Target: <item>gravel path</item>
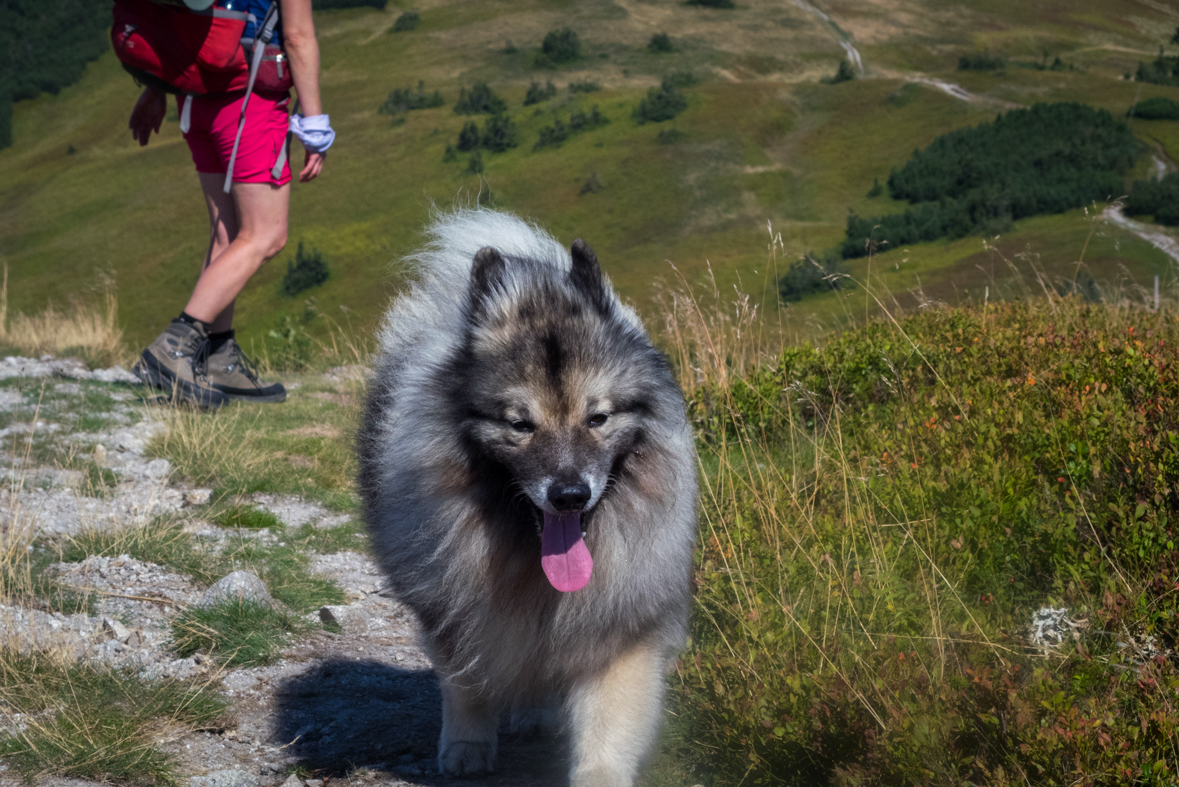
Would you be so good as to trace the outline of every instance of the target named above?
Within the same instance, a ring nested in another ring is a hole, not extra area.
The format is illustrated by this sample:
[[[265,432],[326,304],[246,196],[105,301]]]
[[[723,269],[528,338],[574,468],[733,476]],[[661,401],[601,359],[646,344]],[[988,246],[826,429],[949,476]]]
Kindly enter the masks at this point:
[[[178,660],[167,649],[168,623],[175,614],[201,597],[204,588],[166,567],[123,556],[96,556],[51,566],[47,574],[58,582],[85,589],[101,598],[97,615],[68,615],[0,606],[0,635],[26,649],[53,647],[78,658],[132,668],[146,676],[217,681],[231,706],[225,731],[171,732],[161,747],[176,759],[186,787],[322,787],[327,780],[333,785],[440,785],[434,760],[441,721],[438,683],[416,641],[414,621],[404,608],[382,594],[383,577],[367,555],[347,552],[311,555],[312,569],[342,586],[348,602],[312,613],[313,619],[340,624],[341,634],[319,629],[287,648],[275,665],[224,670],[200,655]],[[0,499],[0,511],[8,512],[0,527],[30,526],[43,536],[75,535],[86,528],[113,529],[144,523],[156,515],[202,505],[210,493],[181,484],[166,460],[146,456],[148,442],[164,428],[142,403],[121,369],[90,371],[76,361],[47,358],[0,360],[0,377],[40,377],[45,381],[19,390],[0,389],[0,410],[28,416],[48,390],[61,401],[100,384],[115,406],[106,415],[110,428],[82,433],[47,420],[0,429],[1,445],[37,438],[74,442],[87,447],[82,455],[118,472],[119,484],[102,497],[88,497],[78,473],[22,461],[18,451],[0,456],[10,468]],[[565,758],[559,738],[549,735],[523,737],[509,734],[504,723],[497,774],[465,784],[529,787],[564,783]],[[251,502],[273,513],[288,526],[333,527],[349,520],[316,503],[289,496],[257,494]],[[197,507],[184,530],[200,539],[225,540],[230,532],[200,519]],[[55,777],[39,780],[50,787],[91,787],[88,781]],[[19,784],[0,760],[0,787]],[[325,376],[326,383],[350,384],[350,376]],[[267,531],[234,537],[276,538]]]

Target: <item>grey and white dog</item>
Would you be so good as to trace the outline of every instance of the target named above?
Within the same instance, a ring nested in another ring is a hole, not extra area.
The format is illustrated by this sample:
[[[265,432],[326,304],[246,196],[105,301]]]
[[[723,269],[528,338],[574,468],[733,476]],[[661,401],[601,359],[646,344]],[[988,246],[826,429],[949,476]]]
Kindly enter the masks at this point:
[[[493,770],[500,712],[511,708],[513,724],[531,725],[542,716],[535,708],[559,709],[572,743],[571,785],[630,785],[659,728],[665,670],[686,636],[697,494],[695,455],[681,391],[665,358],[655,349],[634,311],[621,303],[603,275],[593,251],[579,239],[569,252],[547,233],[508,213],[474,209],[442,214],[429,227],[430,244],[411,258],[418,271],[416,284],[391,307],[380,335],[380,353],[359,438],[360,484],[366,518],[377,554],[397,597],[415,613],[442,686],[443,718],[438,764],[443,774],[464,775]]]

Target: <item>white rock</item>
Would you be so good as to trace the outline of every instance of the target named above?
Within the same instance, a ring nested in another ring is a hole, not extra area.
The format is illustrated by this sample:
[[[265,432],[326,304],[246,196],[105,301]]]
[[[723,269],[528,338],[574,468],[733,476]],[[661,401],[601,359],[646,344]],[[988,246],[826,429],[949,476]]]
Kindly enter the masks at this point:
[[[124,626],[121,622],[114,618],[107,616],[102,616],[102,628],[104,632],[120,643],[126,643],[131,636],[131,631]]]
[[[304,787],[304,784],[298,776],[292,773],[287,778],[282,784],[281,787]]]
[[[195,606],[210,607],[225,602],[251,602],[259,605],[274,606],[275,602],[270,596],[264,582],[254,574],[246,571],[238,570],[217,581],[205,592]]]
[[[106,467],[108,463],[108,452],[104,445],[100,443],[95,446],[93,453],[94,462],[100,467]]]
[[[159,480],[167,477],[172,469],[169,461],[162,458],[158,458],[149,462],[144,470],[144,474],[149,478],[155,480]]]
[[[210,772],[202,776],[194,776],[189,779],[189,787],[255,787],[258,783],[257,777],[237,769],[224,769]]]
[[[204,505],[208,504],[211,498],[212,491],[209,489],[194,489],[187,491],[184,495],[184,500],[187,505],[194,506]]]

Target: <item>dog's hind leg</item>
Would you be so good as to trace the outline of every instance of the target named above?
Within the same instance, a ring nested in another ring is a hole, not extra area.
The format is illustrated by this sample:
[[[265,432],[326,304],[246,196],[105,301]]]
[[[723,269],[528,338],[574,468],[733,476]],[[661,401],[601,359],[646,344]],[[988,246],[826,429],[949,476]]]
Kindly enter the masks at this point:
[[[442,685],[443,705],[443,720],[439,746],[439,768],[442,775],[453,776],[476,775],[493,771],[497,745],[498,709],[490,706],[472,690],[449,683],[444,680]]]
[[[631,787],[639,766],[654,742],[659,728],[662,705],[665,661],[658,648],[643,645],[615,661],[602,676],[573,688],[568,701],[568,720],[572,737],[574,759],[570,782],[571,787]]]

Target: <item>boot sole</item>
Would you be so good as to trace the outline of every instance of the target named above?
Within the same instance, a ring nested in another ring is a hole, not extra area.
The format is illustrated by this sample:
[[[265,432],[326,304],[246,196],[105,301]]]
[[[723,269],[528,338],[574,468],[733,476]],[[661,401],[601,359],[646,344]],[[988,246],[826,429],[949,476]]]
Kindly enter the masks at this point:
[[[162,365],[150,354],[145,351],[133,369],[143,382],[150,387],[167,392],[183,402],[205,408],[215,409],[229,402],[230,398],[221,392],[211,388],[202,388],[176,378],[175,374]]]
[[[278,394],[262,395],[236,394],[217,389],[214,389],[230,400],[235,401],[262,403],[278,403],[286,401],[286,391]]]

